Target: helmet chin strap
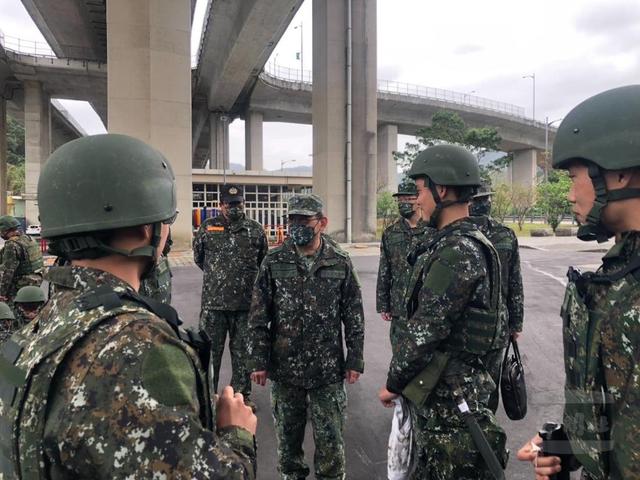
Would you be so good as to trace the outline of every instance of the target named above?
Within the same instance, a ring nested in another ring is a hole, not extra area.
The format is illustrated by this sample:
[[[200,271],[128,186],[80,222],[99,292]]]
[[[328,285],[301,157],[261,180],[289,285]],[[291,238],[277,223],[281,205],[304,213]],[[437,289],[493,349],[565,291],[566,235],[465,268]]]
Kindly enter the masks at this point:
[[[614,235],[602,222],[602,217],[603,209],[611,202],[640,197],[640,188],[625,188],[613,190],[608,190],[606,184],[603,171],[599,166],[590,162],[588,166],[588,172],[595,191],[596,196],[593,206],[587,215],[586,223],[579,227],[577,236],[580,240],[587,241],[591,241],[595,240],[599,243],[606,241]]]
[[[443,209],[456,204],[463,204],[468,203],[469,199],[467,198],[462,198],[455,200],[442,200],[437,190],[436,185],[429,177],[427,177],[428,187],[431,192],[433,197],[436,204],[435,210],[430,217],[427,225],[433,228],[437,228],[437,223]]]

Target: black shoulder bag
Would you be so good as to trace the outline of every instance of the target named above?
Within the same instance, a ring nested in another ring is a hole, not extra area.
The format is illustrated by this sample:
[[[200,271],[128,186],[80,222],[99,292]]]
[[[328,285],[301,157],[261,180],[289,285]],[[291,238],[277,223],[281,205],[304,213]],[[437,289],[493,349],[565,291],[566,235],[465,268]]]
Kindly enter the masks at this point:
[[[524,369],[518,347],[517,343],[512,337],[506,350],[503,362],[500,385],[503,405],[508,418],[512,420],[521,420],[526,416],[527,410],[527,398]],[[511,347],[513,348],[513,354],[509,355]]]

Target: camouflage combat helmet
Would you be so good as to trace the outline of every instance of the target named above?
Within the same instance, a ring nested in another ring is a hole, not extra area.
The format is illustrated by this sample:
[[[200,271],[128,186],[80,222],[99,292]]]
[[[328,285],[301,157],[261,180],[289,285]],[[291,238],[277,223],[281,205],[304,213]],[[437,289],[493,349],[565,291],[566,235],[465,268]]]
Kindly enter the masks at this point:
[[[0,302],[0,320],[14,320],[15,316],[11,308],[4,302]]]
[[[417,187],[414,180],[408,177],[404,177],[398,186],[397,193],[393,194],[394,197],[401,196],[417,196]]]
[[[428,177],[433,183],[445,186],[481,186],[481,181],[478,163],[474,155],[466,149],[456,145],[443,144],[430,147],[421,152],[415,159],[408,173],[409,178]]]
[[[127,256],[147,256],[155,258],[155,251],[160,239],[161,223],[171,223],[177,214],[175,177],[168,161],[161,153],[138,139],[118,134],[106,134],[81,138],[68,143],[57,149],[45,164],[38,183],[38,199],[43,237],[50,239],[50,253],[68,258],[91,258],[115,253]],[[152,244],[130,252],[113,248],[107,245],[101,232],[148,224],[154,225]]]
[[[44,291],[40,288],[36,286],[26,286],[19,289],[14,300],[15,303],[34,303],[45,302],[45,298]]]
[[[0,232],[3,232],[12,229],[20,227],[20,222],[14,217],[9,215],[0,216]]]
[[[314,216],[322,213],[323,207],[323,203],[321,198],[314,194],[296,194],[291,197],[288,202],[288,215],[293,215]]]
[[[473,199],[481,198],[494,195],[495,192],[492,191],[491,186],[488,182],[483,182],[474,196]]]
[[[578,237],[583,240],[593,240],[604,241],[613,235],[601,223],[601,214],[608,202],[626,199],[640,196],[640,189],[628,188],[608,191],[603,174],[604,170],[618,170],[636,167],[640,167],[640,85],[630,85],[609,90],[589,98],[578,105],[565,117],[558,129],[553,146],[553,158],[552,163],[554,168],[567,169],[572,161],[578,160],[586,164],[596,193],[596,202],[587,217],[587,222],[579,228]]]
[[[429,222],[431,226],[435,226],[441,210],[456,203],[467,203],[475,193],[475,187],[481,186],[480,172],[477,160],[471,152],[464,148],[456,145],[443,144],[429,147],[417,155],[407,175],[414,180],[422,177],[426,178],[426,184],[430,190],[436,204],[436,208],[431,217]],[[456,200],[442,201],[435,185],[459,187],[471,187]]]

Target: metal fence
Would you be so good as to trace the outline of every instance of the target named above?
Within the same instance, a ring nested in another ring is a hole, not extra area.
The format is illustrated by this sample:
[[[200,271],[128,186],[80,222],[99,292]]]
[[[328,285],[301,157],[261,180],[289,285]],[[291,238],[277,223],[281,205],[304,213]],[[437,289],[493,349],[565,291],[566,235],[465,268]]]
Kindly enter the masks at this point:
[[[15,53],[46,58],[58,58],[46,42],[42,42],[22,39],[7,35],[0,31],[0,43],[4,49]]]
[[[393,94],[408,97],[429,99],[473,107],[500,113],[520,118],[526,119],[524,107],[497,101],[465,93],[413,84],[386,80],[378,80],[378,91],[382,93]],[[286,67],[270,62],[265,67],[265,73],[277,79],[295,83],[312,84],[312,71],[303,70]]]

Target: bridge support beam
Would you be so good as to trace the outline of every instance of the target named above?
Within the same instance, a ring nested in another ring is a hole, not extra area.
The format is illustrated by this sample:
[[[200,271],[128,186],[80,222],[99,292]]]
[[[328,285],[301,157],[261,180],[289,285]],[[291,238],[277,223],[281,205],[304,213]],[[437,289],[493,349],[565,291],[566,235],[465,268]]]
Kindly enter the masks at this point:
[[[263,161],[263,113],[256,111],[248,111],[245,120],[245,170],[260,171],[264,170]]]
[[[39,224],[39,213],[37,201],[37,186],[42,166],[46,161],[51,152],[51,107],[50,96],[44,91],[40,82],[34,81],[24,81],[24,114],[25,136],[25,215],[27,223]]]
[[[535,185],[537,169],[537,155],[538,151],[535,149],[529,149],[525,150],[519,150],[514,152],[514,158],[509,170],[511,182],[513,184],[518,184],[529,187]]]
[[[397,179],[397,165],[392,153],[398,149],[397,143],[398,141],[398,129],[397,125],[391,125],[387,124],[378,126],[377,137],[377,185],[378,191],[396,191]]]
[[[7,148],[7,126],[6,99],[2,96],[0,96],[0,215],[7,215],[7,159],[8,155]]]
[[[210,148],[210,168],[215,169],[229,169],[229,125],[228,116],[217,112],[212,112],[209,116]]]
[[[346,176],[347,130],[345,107],[347,103],[347,61],[345,54],[347,47],[347,2],[343,0],[330,1],[313,0],[313,79],[312,108],[314,161],[313,165],[314,191],[324,199],[329,220],[329,233],[342,242],[347,238],[347,224],[350,218],[353,241],[366,241],[375,239],[376,229],[377,145],[376,8],[376,0],[352,0],[352,95],[351,150],[352,154],[351,211],[347,213],[347,180]]]
[[[191,214],[192,208],[191,149],[191,91],[190,44],[191,0],[110,0],[107,5],[108,115],[108,128],[110,132],[131,135],[148,143],[163,153],[172,165],[177,180],[177,204],[181,213],[172,227],[172,236],[177,249],[190,247],[192,235]]]

